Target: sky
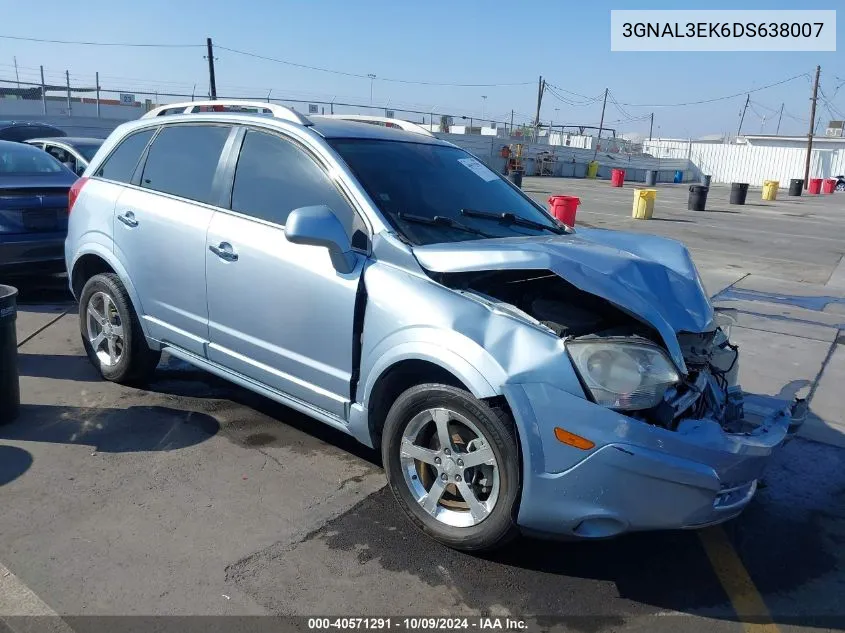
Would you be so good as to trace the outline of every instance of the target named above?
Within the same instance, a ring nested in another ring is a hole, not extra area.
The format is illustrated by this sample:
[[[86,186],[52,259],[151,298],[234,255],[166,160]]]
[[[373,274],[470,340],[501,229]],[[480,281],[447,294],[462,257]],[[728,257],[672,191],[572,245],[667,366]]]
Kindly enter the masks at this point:
[[[845,11],[838,12],[838,52],[655,53],[610,52],[610,9],[836,9],[842,0],[820,0],[807,7],[804,2],[710,0],[706,2],[542,0],[486,0],[404,2],[400,0],[253,0],[243,3],[219,0],[68,1],[44,0],[3,14],[0,36],[100,42],[194,45],[168,48],[70,45],[0,38],[0,80],[15,80],[15,58],[20,81],[39,82],[39,66],[44,65],[47,83],[63,83],[66,69],[73,85],[92,85],[97,71],[102,89],[134,93],[143,99],[142,91],[208,95],[207,36],[214,40],[218,95],[342,102],[441,113],[503,121],[527,122],[533,118],[540,74],[553,88],[544,95],[540,119],[557,124],[599,125],[602,93],[606,87],[619,107],[609,100],[604,123],[618,132],[649,134],[649,114],[654,112],[654,136],[685,138],[736,132],[745,96],[686,107],[645,107],[636,104],[675,104],[731,95],[803,74],[790,82],[752,94],[743,125],[743,133],[775,133],[779,108],[784,104],[780,134],[807,134],[813,73],[817,64],[822,66],[821,87],[835,111],[845,112]],[[267,60],[226,49],[337,71],[325,72]],[[828,119],[837,118],[821,103],[822,132]]]

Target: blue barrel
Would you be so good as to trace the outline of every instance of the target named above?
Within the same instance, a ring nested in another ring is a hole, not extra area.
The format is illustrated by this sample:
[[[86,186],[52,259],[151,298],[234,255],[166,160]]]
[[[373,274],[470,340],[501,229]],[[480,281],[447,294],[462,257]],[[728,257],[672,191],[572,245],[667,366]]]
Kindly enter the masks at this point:
[[[679,183],[683,182],[683,173],[685,173],[681,170],[676,170],[674,176],[673,182],[675,183]]]

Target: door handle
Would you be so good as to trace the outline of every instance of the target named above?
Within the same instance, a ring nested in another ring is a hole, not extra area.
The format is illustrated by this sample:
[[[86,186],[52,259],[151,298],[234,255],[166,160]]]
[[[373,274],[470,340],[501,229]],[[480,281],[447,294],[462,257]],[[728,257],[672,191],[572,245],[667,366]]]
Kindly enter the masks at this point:
[[[123,215],[119,214],[116,218],[127,226],[133,228],[138,226],[139,222],[135,218],[133,211],[126,211]]]
[[[217,246],[209,245],[209,250],[223,260],[233,262],[238,260],[238,255],[234,251],[231,245],[227,242],[222,242]]]

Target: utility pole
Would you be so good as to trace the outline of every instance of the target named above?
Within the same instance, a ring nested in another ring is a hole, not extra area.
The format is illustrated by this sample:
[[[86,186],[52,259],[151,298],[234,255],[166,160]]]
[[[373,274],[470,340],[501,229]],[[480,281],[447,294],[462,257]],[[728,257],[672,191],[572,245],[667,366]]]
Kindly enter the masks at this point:
[[[750,100],[750,94],[747,94],[747,97],[741,116],[737,133],[736,137],[739,137],[741,132],[742,127],[746,111],[748,107]]]
[[[649,142],[650,141],[652,140],[652,136],[654,119],[654,113],[652,112],[650,116]]]
[[[780,110],[777,126],[776,131],[776,135],[778,135],[782,117],[784,107],[784,103],[782,103]]]
[[[209,80],[210,100],[216,100],[217,98],[216,81],[215,74],[213,48],[212,40],[209,36],[207,39],[207,57],[209,69]]]
[[[101,114],[100,111],[100,94],[99,75],[98,70],[95,74],[96,96],[96,115],[99,119]]]
[[[541,105],[546,83],[541,75],[539,78],[537,103],[535,116],[534,123],[534,140],[536,141],[537,134],[537,130],[539,125]]]
[[[44,78],[44,74],[43,65],[40,66],[41,85],[42,105],[43,113],[46,117],[47,113],[46,92],[46,88]]]
[[[20,89],[20,84],[18,71],[18,67],[17,63],[16,56],[13,56],[15,70],[16,78],[17,88]]]
[[[69,77],[69,72],[70,71],[66,70],[66,76],[67,98],[67,110],[68,116],[71,116],[71,108],[72,110],[71,101],[71,93]]]
[[[367,75],[370,79],[370,104],[372,107],[373,99],[373,87],[374,79],[376,78],[376,74],[370,73]]]
[[[513,136],[513,124],[514,112],[513,108],[511,112],[510,123],[510,127],[509,136]]]
[[[811,103],[811,108],[808,137],[807,151],[805,160],[804,179],[804,189],[808,188],[808,181],[812,149],[814,130],[814,126],[817,100],[820,72],[820,66],[817,66],[815,76],[813,92]]]
[[[604,93],[604,97],[602,109],[598,134],[593,160],[595,161],[596,159],[601,136],[601,133],[603,129],[603,124],[605,112],[608,93],[608,89],[606,88]]]

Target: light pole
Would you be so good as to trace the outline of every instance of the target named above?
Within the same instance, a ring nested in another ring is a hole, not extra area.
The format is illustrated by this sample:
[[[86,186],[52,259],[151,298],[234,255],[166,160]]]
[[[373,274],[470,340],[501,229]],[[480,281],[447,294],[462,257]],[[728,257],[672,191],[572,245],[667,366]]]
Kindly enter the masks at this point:
[[[481,118],[484,119],[485,117],[485,107],[487,96],[485,95],[481,95],[482,101],[482,110],[481,114],[482,114]]]
[[[554,108],[555,112],[555,116],[559,121],[560,119],[559,114],[560,108],[555,107],[557,108]],[[549,141],[551,145],[551,135],[552,131],[550,126],[549,135]],[[563,130],[561,130],[561,144],[563,143],[562,138],[562,134]]]
[[[367,76],[369,77],[371,82],[370,89],[370,103],[372,106],[373,100],[373,83],[376,76],[375,74],[369,73]]]

